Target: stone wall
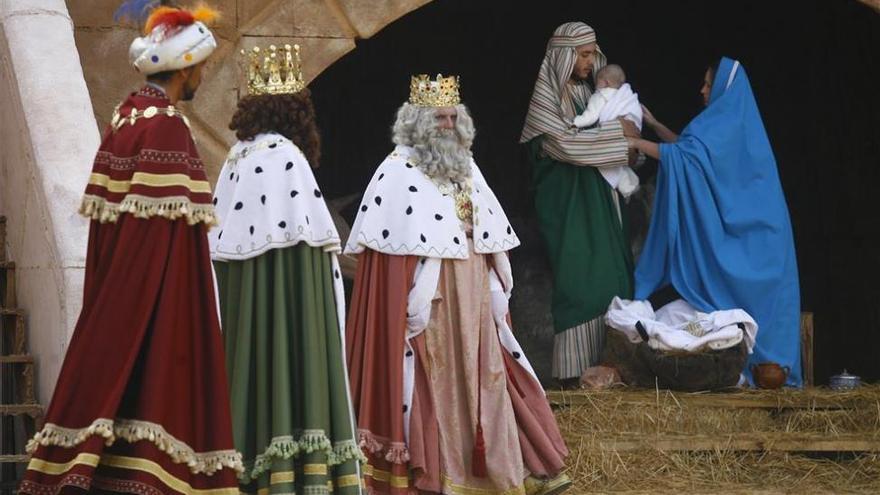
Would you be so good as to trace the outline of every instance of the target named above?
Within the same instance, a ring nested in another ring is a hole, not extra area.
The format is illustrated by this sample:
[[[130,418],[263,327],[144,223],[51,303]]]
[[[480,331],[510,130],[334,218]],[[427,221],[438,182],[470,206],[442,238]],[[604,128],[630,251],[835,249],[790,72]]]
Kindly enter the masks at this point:
[[[10,259],[16,262],[18,306],[27,311],[30,352],[37,357],[38,396],[43,404],[48,403],[80,308],[88,224],[76,211],[99,139],[74,40],[73,25],[63,0],[0,0],[0,113],[3,117],[0,134],[0,213],[7,217],[7,247]]]
[[[430,0],[213,0],[208,3],[219,10],[223,16],[213,29],[220,45],[208,63],[205,78],[194,100],[181,106],[192,122],[197,144],[208,169],[210,180],[214,181],[228,149],[234,141],[234,136],[227,128],[241,91],[240,50],[259,45],[301,44],[305,78],[309,82],[335,61],[355,48],[355,39],[370,37],[392,21]],[[143,80],[128,63],[127,55],[130,42],[138,33],[132,28],[119,27],[111,17],[122,0],[72,0],[68,3],[76,28],[76,41],[99,127],[103,128],[109,120],[113,108],[126,93],[137,89]]]

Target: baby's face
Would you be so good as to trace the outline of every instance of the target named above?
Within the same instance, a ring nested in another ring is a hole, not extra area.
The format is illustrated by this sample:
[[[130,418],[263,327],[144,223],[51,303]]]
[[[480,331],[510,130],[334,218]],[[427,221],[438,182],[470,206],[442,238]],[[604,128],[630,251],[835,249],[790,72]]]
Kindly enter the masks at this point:
[[[603,89],[609,87],[610,87],[610,85],[607,79],[602,78],[597,80],[597,84],[596,85],[597,89]]]

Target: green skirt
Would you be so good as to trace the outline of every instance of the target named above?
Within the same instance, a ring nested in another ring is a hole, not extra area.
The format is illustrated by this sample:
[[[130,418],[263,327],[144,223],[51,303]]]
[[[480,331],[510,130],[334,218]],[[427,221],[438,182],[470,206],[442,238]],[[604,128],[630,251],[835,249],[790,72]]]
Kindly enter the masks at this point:
[[[603,315],[614,296],[631,300],[633,292],[633,260],[627,230],[625,210],[621,208],[620,217],[615,204],[618,200],[617,193],[607,183],[596,168],[569,164],[557,161],[543,153],[542,138],[538,137],[528,143],[529,157],[533,167],[536,212],[554,277],[552,308],[555,332],[559,333]]]
[[[364,458],[356,443],[344,359],[344,344],[337,315],[331,253],[301,243],[292,247],[271,250],[257,257],[241,261],[215,262],[219,291],[231,401],[235,446],[244,455],[245,471],[240,478],[242,492],[317,494],[326,493],[359,493],[360,480],[358,462]]]

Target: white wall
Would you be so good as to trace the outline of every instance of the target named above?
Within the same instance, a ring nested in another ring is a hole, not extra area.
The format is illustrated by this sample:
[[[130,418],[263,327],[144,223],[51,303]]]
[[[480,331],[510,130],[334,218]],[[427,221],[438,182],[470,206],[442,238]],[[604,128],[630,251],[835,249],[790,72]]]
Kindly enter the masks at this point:
[[[7,247],[9,258],[16,263],[16,274],[18,306],[27,312],[30,351],[37,359],[38,397],[43,405],[48,405],[67,345],[80,310],[88,229],[88,222],[76,212],[100,139],[74,38],[74,27],[63,0],[0,0],[0,214],[7,216]]]

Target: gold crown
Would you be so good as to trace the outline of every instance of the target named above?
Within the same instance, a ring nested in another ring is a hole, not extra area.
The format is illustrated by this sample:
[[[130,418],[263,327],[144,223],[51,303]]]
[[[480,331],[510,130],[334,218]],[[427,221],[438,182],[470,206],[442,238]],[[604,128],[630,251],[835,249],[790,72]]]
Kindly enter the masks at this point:
[[[262,50],[256,46],[250,51],[241,50],[241,54],[245,57],[247,65],[246,71],[248,95],[274,94],[291,94],[299,92],[306,87],[303,79],[299,45],[292,45],[286,44],[281,49],[271,44],[267,50]]]
[[[428,75],[422,74],[411,77],[411,89],[409,103],[414,105],[430,107],[448,107],[460,104],[459,84],[459,80],[458,76],[452,76],[444,77],[438,73],[436,80],[431,80]]]

